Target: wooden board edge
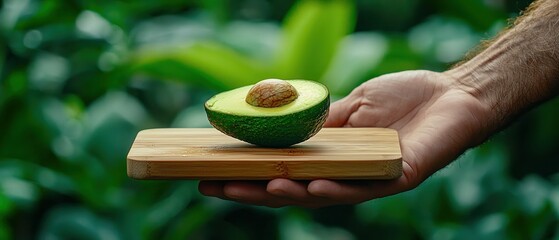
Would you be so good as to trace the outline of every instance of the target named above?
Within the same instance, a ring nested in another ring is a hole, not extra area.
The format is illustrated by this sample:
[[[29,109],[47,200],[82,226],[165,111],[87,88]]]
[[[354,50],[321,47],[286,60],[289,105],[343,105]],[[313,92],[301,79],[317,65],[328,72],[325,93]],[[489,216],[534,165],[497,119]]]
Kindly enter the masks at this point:
[[[128,177],[136,179],[150,179],[152,178],[150,169],[151,163],[148,161],[139,161],[132,159],[129,157],[127,157],[127,173]]]
[[[159,161],[152,163],[149,161],[138,161],[131,159],[127,160],[128,176],[135,179],[180,179],[203,180],[269,180],[277,178],[284,178],[296,180],[328,179],[339,180],[362,180],[385,179],[394,179],[400,177],[402,173],[402,158],[395,158],[390,160],[376,161],[261,161],[243,161],[231,163],[227,161],[210,163],[202,161],[183,162],[171,161]],[[215,168],[216,164],[220,168]]]

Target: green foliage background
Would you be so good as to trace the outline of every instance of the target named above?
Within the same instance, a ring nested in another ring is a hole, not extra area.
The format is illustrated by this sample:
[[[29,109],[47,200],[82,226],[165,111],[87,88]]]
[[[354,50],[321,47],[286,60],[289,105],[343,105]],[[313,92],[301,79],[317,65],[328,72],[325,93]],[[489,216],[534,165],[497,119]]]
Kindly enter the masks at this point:
[[[329,1],[309,0],[295,1],[264,0],[116,1],[4,0],[0,9],[0,239],[371,239],[539,239],[558,238],[559,194],[557,127],[559,100],[555,99],[528,113],[508,129],[482,146],[468,152],[413,191],[356,205],[310,210],[292,207],[277,209],[248,206],[199,196],[195,181],[137,181],[126,177],[125,157],[135,135],[141,129],[157,127],[209,127],[202,106],[205,100],[217,92],[252,83],[265,78],[302,78],[323,82],[331,89],[334,99],[342,97],[362,82],[385,73],[413,69],[445,70],[481,41],[490,38],[507,25],[507,19],[516,16],[530,1],[496,0],[423,0]]]

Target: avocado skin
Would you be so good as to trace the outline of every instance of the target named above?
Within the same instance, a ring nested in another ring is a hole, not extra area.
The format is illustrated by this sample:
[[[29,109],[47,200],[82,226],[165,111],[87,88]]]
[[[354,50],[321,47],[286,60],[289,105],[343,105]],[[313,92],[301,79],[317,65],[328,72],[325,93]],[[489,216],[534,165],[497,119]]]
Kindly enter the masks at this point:
[[[209,121],[215,128],[225,134],[243,141],[259,146],[276,148],[287,147],[305,141],[319,132],[327,118],[329,110],[330,100],[328,95],[324,100],[312,107],[304,110],[285,115],[277,116],[238,116],[210,110],[205,106],[206,113]]]

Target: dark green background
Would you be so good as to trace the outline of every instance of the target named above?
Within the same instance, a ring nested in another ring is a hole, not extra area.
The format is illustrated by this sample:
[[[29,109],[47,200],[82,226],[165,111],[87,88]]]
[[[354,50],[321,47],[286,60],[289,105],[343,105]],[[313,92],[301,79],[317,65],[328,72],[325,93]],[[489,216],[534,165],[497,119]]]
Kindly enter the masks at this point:
[[[0,239],[369,239],[540,239],[557,238],[559,209],[558,140],[559,100],[555,99],[526,114],[509,128],[482,146],[468,152],[413,191],[357,205],[310,210],[293,207],[274,209],[249,206],[203,197],[197,191],[195,181],[137,181],[126,177],[125,157],[136,133],[141,129],[159,127],[209,127],[203,109],[203,102],[217,92],[252,83],[264,78],[303,78],[322,82],[330,88],[334,99],[342,97],[363,81],[385,73],[413,69],[445,70],[481,41],[490,38],[505,27],[530,1],[496,0],[447,0],[307,1],[255,0],[233,1],[218,0],[204,1],[120,1],[4,0],[0,9]]]

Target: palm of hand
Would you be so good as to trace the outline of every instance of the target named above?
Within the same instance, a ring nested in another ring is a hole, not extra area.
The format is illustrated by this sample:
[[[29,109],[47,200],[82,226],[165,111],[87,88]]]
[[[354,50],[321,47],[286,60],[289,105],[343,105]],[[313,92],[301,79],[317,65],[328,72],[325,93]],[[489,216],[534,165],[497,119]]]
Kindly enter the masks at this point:
[[[456,87],[447,75],[428,71],[409,71],[385,75],[369,81],[357,88],[345,98],[333,104],[330,109],[330,115],[325,125],[327,127],[385,127],[395,129],[399,131],[403,160],[403,175],[398,179],[387,181],[345,181],[315,180],[307,183],[281,179],[276,179],[269,182],[200,182],[200,191],[204,194],[251,204],[275,207],[290,205],[298,205],[308,207],[319,207],[340,204],[353,204],[376,198],[394,194],[414,188],[430,175],[447,164],[481,137],[475,132],[482,127],[476,117],[483,109],[475,98]]]

